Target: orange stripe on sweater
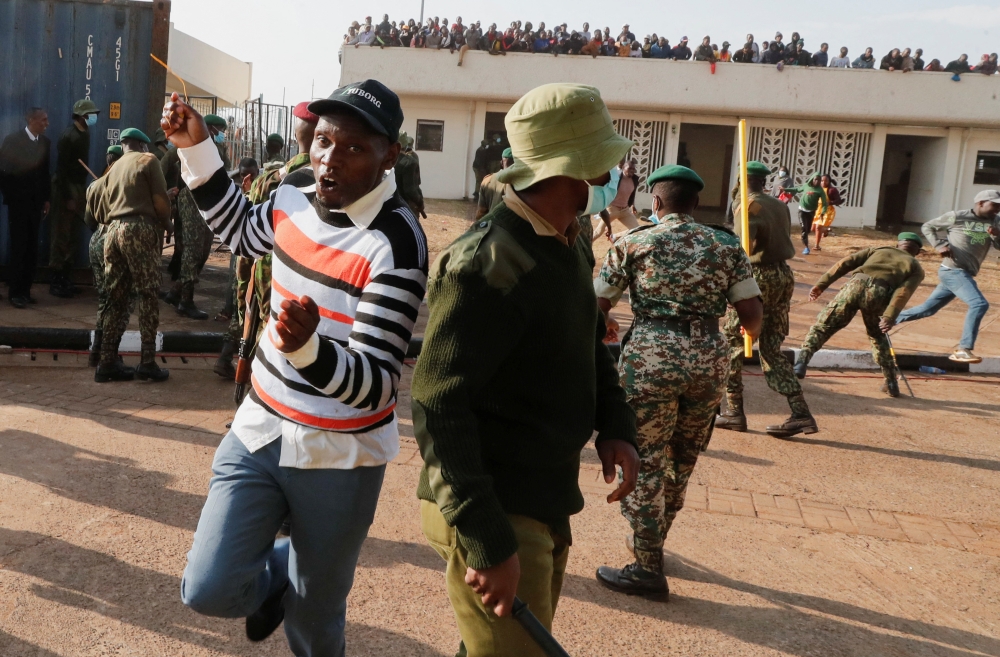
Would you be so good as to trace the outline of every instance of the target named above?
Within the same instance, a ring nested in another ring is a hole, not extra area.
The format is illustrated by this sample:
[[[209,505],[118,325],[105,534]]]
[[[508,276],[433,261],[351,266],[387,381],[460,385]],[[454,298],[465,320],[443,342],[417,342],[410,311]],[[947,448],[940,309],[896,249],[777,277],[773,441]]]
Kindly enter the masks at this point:
[[[252,376],[253,389],[263,401],[274,410],[287,418],[302,424],[332,431],[356,431],[376,423],[394,412],[395,403],[383,410],[368,416],[343,420],[319,417],[307,414],[284,405],[278,402],[264,392],[256,377]]]
[[[275,230],[275,242],[280,248],[297,262],[310,269],[330,277],[341,280],[360,289],[364,288],[371,281],[370,262],[362,256],[319,244],[308,237],[291,221],[285,212],[275,209],[273,215]]]
[[[318,306],[318,310],[320,315],[334,321],[350,325],[353,325],[354,319],[342,313],[337,312]],[[286,299],[299,299],[299,295],[295,295],[280,285],[276,280],[272,279],[272,288],[280,295]]]

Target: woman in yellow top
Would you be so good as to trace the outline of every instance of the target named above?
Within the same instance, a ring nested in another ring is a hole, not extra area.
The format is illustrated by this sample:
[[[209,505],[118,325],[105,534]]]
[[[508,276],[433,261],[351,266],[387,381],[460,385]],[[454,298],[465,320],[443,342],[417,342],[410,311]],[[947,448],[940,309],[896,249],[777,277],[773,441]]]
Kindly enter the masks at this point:
[[[814,250],[821,251],[820,242],[823,237],[829,235],[831,227],[836,215],[836,208],[843,204],[843,199],[839,191],[834,186],[830,174],[824,174],[821,179],[821,186],[826,192],[828,203],[821,199],[816,210],[813,226],[816,242]]]

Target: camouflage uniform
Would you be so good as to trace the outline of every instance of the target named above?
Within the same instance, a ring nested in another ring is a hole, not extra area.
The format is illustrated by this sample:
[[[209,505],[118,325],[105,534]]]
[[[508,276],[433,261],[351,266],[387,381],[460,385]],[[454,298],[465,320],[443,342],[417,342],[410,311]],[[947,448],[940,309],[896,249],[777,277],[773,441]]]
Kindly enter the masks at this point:
[[[105,344],[117,345],[128,322],[129,298],[133,288],[138,297],[138,321],[142,344],[155,344],[158,321],[159,304],[157,294],[160,282],[159,260],[161,237],[161,230],[152,220],[136,217],[116,220],[107,227],[104,246],[106,303],[104,322],[106,333],[104,340]]]
[[[885,286],[878,285],[876,280],[863,276],[855,276],[845,285],[819,315],[816,322],[811,328],[802,346],[799,358],[808,362],[814,353],[820,349],[836,332],[846,327],[860,310],[872,347],[873,357],[887,380],[895,379],[896,373],[888,339],[879,326],[880,319],[887,307],[893,295],[893,290]]]
[[[424,198],[420,186],[421,182],[419,160],[417,154],[412,151],[407,151],[400,154],[395,167],[395,173],[398,193],[407,204],[418,221],[424,208]]]
[[[710,437],[712,423],[722,395],[728,370],[727,344],[717,325],[728,304],[760,295],[747,258],[733,234],[698,223],[684,214],[665,215],[659,224],[630,230],[611,247],[595,284],[597,295],[615,304],[627,288],[636,320],[623,341],[619,371],[629,404],[637,414],[638,446],[641,463],[636,490],[622,502],[622,512],[633,528],[636,561],[649,572],[662,573],[662,547],[675,516],[683,506],[685,490],[699,454]]]

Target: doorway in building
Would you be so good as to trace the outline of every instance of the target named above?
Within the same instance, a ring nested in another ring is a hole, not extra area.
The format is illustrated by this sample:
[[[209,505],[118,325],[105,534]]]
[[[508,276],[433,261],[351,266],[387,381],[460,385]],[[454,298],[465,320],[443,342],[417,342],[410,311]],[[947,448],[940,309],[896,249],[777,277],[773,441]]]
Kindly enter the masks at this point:
[[[678,164],[694,169],[706,183],[701,195],[700,205],[694,216],[699,222],[718,225],[725,223],[729,202],[730,185],[735,137],[735,130],[732,126],[705,124],[683,123],[681,126],[677,160]]]
[[[887,135],[876,218],[876,228],[895,233],[903,224],[919,224],[939,215],[941,211],[941,197],[947,142],[946,138],[909,135]]]

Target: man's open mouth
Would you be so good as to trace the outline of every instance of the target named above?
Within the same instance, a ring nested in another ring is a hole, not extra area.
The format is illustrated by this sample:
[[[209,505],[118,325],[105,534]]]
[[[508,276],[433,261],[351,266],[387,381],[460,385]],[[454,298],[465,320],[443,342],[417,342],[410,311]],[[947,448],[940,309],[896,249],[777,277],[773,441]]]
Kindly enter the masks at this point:
[[[321,176],[318,181],[317,185],[319,190],[323,192],[331,192],[335,190],[338,186],[337,182],[331,178],[325,176]]]

